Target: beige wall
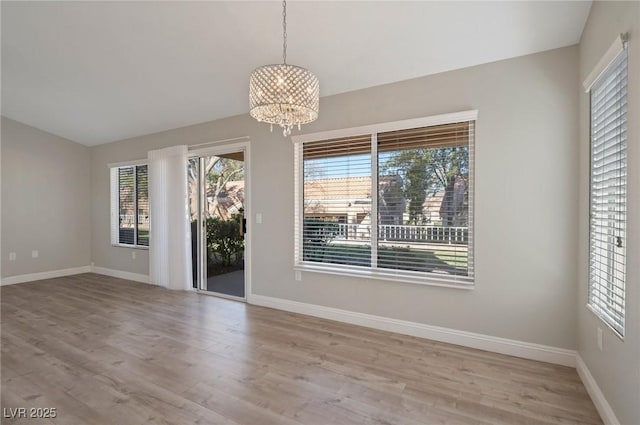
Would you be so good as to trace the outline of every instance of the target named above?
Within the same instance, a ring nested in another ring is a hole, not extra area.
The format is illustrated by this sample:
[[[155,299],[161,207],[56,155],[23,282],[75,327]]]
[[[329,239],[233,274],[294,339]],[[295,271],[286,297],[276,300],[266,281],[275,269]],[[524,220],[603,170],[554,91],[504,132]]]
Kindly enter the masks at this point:
[[[90,177],[90,148],[2,117],[1,129],[2,147],[1,169],[2,217],[2,249],[1,272],[3,277],[57,270],[89,265],[91,244]],[[16,261],[9,261],[9,252],[16,252]],[[39,250],[39,258],[31,258],[32,250]]]
[[[580,124],[580,179],[579,238],[578,350],[622,424],[640,424],[640,285],[640,217],[640,110],[640,2],[594,2],[581,41],[579,50],[580,72]],[[620,32],[631,32],[628,56],[628,201],[626,307],[626,335],[624,341],[620,339],[585,307],[587,300],[588,263],[588,234],[589,132],[589,100],[581,84]],[[604,346],[602,352],[597,349],[597,326],[604,330]]]
[[[560,347],[575,349],[576,309],[576,260],[578,183],[577,140],[577,46],[323,98],[319,120],[303,129],[307,133],[472,109],[478,109],[476,160],[476,289],[461,290],[303,272],[302,282],[294,281],[293,262],[293,145],[276,130],[270,134],[267,125],[257,123],[246,115],[135,138],[92,148],[92,255],[97,266],[144,274],[148,274],[148,256],[144,250],[133,260],[129,249],[109,246],[109,163],[145,158],[148,150],[176,144],[193,144],[247,135],[251,137],[253,213],[263,213],[263,224],[253,224],[250,235],[253,247],[253,293],[258,294]]]

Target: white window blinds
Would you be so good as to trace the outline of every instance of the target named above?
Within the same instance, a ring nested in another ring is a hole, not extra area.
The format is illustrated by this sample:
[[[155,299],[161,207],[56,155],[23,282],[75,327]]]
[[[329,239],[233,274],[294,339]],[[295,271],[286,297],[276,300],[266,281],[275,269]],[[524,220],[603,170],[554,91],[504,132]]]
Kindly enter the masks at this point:
[[[142,246],[149,246],[149,208],[148,185],[148,169],[147,165],[136,166],[136,244]]]
[[[378,210],[377,255],[379,268],[431,273],[449,276],[473,276],[473,263],[469,261],[469,241],[472,236],[469,231],[470,215],[469,189],[471,184],[470,175],[470,143],[474,130],[474,122],[460,122],[440,125],[387,132],[377,134],[378,180]]]
[[[367,267],[371,266],[371,249],[372,233],[371,220],[372,204],[371,135],[365,135],[332,139],[304,145],[303,152],[304,199],[303,214],[303,260],[307,261]],[[344,241],[344,243],[334,243],[334,241]]]
[[[118,229],[119,235],[118,243],[125,244],[135,244],[135,194],[134,171],[134,167],[123,167],[118,169],[118,193],[119,225]]]
[[[588,304],[596,314],[619,334],[624,336],[625,310],[626,242],[627,138],[627,50],[623,49],[592,86],[590,91],[591,113],[590,204],[589,288],[588,295]]]
[[[473,144],[475,121],[466,119],[442,124],[415,126],[415,119],[407,129],[402,123],[390,123],[367,129],[360,135],[357,129],[344,130],[353,135],[300,142],[296,150],[297,184],[296,245],[296,265],[333,273],[352,272],[378,277],[420,282],[428,278],[458,283],[473,282],[472,228],[473,180]]]
[[[112,243],[116,244],[138,246],[149,246],[149,211],[148,188],[148,178],[147,165],[115,167],[111,169],[112,181]]]

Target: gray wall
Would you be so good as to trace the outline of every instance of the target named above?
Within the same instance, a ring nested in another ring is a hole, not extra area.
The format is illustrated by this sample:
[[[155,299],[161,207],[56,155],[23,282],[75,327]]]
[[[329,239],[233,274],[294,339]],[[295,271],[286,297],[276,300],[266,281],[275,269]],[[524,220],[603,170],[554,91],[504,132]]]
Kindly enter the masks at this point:
[[[594,2],[579,46],[580,74],[580,155],[579,261],[578,322],[578,350],[622,424],[640,424],[640,286],[640,261],[640,195],[640,103],[640,2]],[[620,339],[592,313],[585,307],[587,302],[588,262],[588,234],[589,134],[589,99],[582,89],[581,83],[606,51],[618,34],[627,31],[631,32],[628,56],[628,202],[626,312],[626,335],[624,341]],[[597,349],[597,326],[604,330],[604,346],[602,352]]]
[[[89,265],[91,244],[90,189],[90,148],[81,145],[9,119],[2,117],[1,129],[2,147],[1,169],[2,217],[2,252],[1,269],[2,277],[57,270]],[[16,261],[9,261],[9,252],[16,252]],[[39,250],[39,258],[31,258],[32,250]]]
[[[333,96],[321,99],[320,119],[302,130],[307,133],[478,108],[476,159],[476,289],[462,290],[320,274],[304,273],[301,283],[294,280],[293,263],[293,145],[277,131],[270,133],[267,125],[257,123],[246,115],[135,138],[92,148],[92,253],[96,266],[144,274],[148,274],[148,257],[143,250],[134,261],[130,249],[109,246],[109,163],[144,158],[150,149],[179,144],[193,144],[247,135],[251,137],[253,213],[263,213],[263,224],[253,224],[250,235],[253,246],[253,293],[457,329],[571,349],[575,348],[577,259],[578,161],[577,94],[578,52],[576,46]]]

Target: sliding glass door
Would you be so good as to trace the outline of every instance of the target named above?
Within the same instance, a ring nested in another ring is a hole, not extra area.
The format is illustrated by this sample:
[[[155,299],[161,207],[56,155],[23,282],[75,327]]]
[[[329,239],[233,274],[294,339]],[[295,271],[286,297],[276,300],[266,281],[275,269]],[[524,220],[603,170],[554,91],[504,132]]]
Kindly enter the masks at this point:
[[[194,289],[234,298],[245,299],[245,181],[244,150],[228,153],[190,158],[188,167],[189,181],[189,199],[192,240]]]

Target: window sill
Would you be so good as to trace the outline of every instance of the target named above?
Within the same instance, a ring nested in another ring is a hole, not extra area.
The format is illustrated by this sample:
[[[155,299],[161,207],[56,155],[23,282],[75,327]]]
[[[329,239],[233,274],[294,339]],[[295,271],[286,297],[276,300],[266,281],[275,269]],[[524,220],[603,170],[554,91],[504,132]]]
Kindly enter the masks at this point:
[[[600,313],[596,308],[589,304],[586,305],[587,310],[591,311],[599,321],[600,321],[613,332],[614,335],[624,342],[624,335],[621,335],[619,331],[617,330],[610,324],[607,321],[604,317],[604,313]]]
[[[391,272],[380,269],[356,268],[330,266],[305,263],[295,265],[294,270],[298,271],[329,274],[334,275],[355,277],[421,285],[443,287],[466,290],[472,290],[476,287],[473,278],[463,277],[458,277],[455,281],[452,279],[442,278],[433,274],[416,273],[408,272],[403,273]]]
[[[149,248],[148,246],[138,245],[122,244],[118,243],[112,243],[111,246],[113,247],[117,247],[134,249],[145,250],[149,250]]]

